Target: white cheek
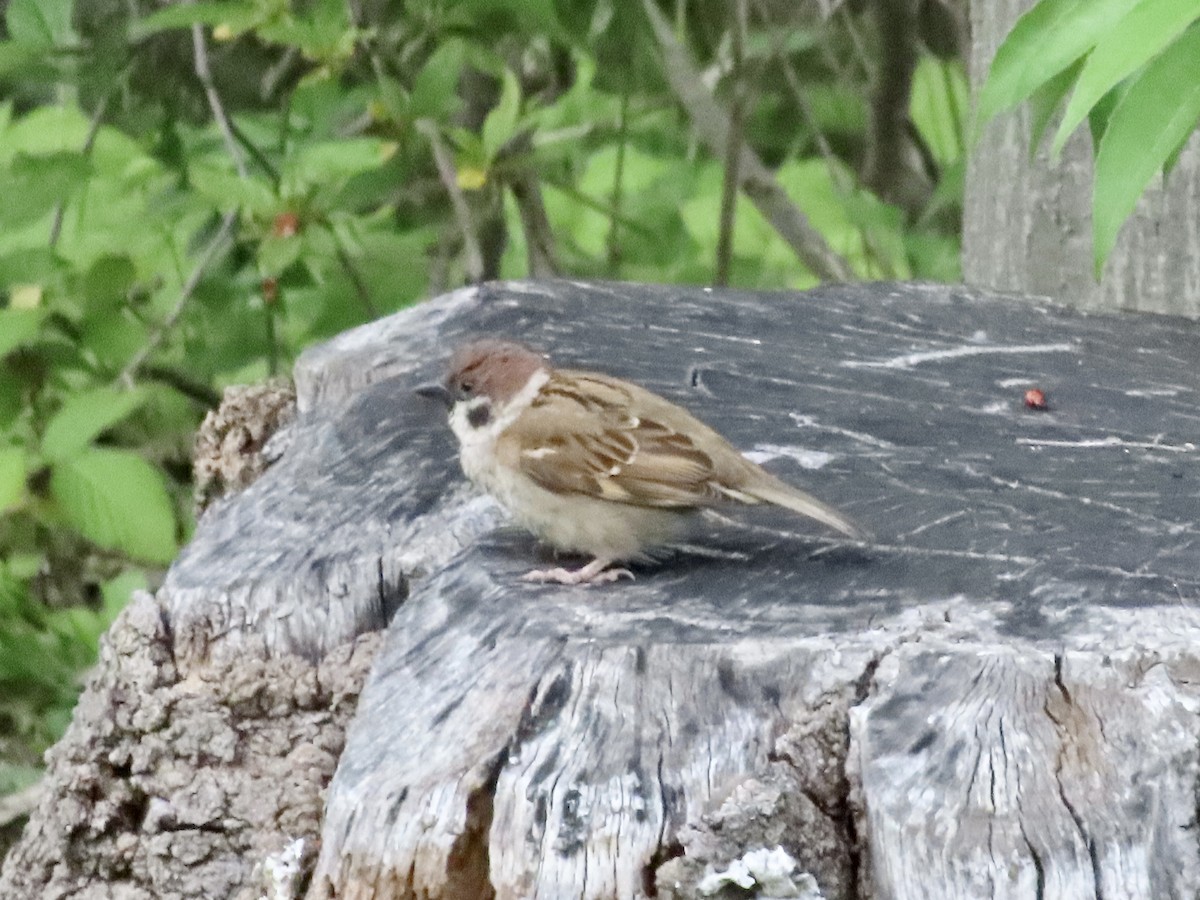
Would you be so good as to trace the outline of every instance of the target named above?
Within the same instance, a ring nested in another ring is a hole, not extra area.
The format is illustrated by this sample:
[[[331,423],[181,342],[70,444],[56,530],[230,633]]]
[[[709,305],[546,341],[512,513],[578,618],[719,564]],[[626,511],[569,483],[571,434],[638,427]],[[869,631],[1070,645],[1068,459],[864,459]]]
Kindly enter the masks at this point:
[[[469,415],[472,408],[488,401],[478,398],[469,404],[464,402],[457,403],[453,408],[450,415],[450,426],[460,444],[459,458],[463,471],[472,480],[489,491],[494,478],[496,463],[494,452],[494,445],[499,432],[492,424],[477,427],[470,424]]]
[[[452,408],[449,419],[450,427],[461,443],[465,444],[469,441],[477,441],[481,433],[492,431],[485,426],[477,428],[470,423],[469,416],[472,411],[478,408],[489,404],[488,400],[482,397],[478,397],[468,401],[458,401]]]

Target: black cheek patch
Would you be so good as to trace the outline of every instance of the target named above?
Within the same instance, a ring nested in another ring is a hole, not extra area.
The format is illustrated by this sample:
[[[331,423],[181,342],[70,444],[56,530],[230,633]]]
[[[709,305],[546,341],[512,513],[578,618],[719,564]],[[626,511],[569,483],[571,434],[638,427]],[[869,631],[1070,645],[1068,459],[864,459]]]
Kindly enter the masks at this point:
[[[482,404],[468,409],[467,416],[467,420],[470,426],[474,428],[480,428],[488,424],[491,419],[491,413],[490,406],[486,404]]]

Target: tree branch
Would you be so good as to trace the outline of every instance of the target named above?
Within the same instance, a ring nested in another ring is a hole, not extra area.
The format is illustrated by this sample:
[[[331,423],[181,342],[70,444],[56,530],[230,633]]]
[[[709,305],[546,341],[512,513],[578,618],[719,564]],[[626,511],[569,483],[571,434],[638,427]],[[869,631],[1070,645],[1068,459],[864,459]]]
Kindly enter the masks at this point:
[[[916,7],[914,0],[882,0],[874,5],[882,54],[873,82],[866,153],[862,175],[864,184],[880,197],[888,202],[899,203],[902,183],[911,171],[905,160],[909,99],[917,58],[915,47]]]
[[[718,287],[729,286],[733,251],[733,238],[739,178],[740,151],[743,143],[744,114],[746,95],[744,42],[748,15],[746,0],[734,0],[731,5],[732,19],[732,62],[731,73],[732,97],[727,138],[724,152],[725,156],[715,271],[713,282]]]
[[[739,150],[740,167],[739,182],[743,191],[807,267],[820,278],[830,281],[850,281],[856,278],[847,261],[837,254],[792,201],[752,148],[743,143]],[[672,29],[653,0],[643,0],[643,6],[665,59],[665,74],[677,98],[687,112],[697,135],[713,154],[719,157],[724,153],[730,129],[728,116],[704,86],[696,67],[685,49],[676,41]]]
[[[456,221],[463,239],[468,277],[475,283],[483,281],[484,263],[476,229],[469,206],[457,182],[457,177],[453,159],[436,125],[427,119],[416,122],[417,129],[429,139],[439,177],[450,198]]]
[[[227,152],[233,161],[236,170],[241,178],[247,178],[246,165],[232,127],[214,83],[209,63],[206,39],[201,24],[192,24],[191,29],[193,45],[194,71],[204,90],[208,103],[223,137]]]
[[[187,302],[194,292],[209,265],[226,249],[233,226],[237,219],[237,211],[232,211],[225,214],[216,234],[202,253],[200,259],[185,283],[174,306],[155,331],[127,363],[119,375],[117,380],[127,387],[132,387],[133,377],[137,373],[151,353],[158,348],[167,333],[174,327],[181,315]]]

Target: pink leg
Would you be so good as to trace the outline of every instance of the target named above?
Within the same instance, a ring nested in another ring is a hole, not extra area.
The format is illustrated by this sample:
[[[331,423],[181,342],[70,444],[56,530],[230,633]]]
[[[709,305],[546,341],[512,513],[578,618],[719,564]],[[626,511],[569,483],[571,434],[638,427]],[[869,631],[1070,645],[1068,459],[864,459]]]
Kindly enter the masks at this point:
[[[632,572],[623,568],[606,568],[612,564],[612,559],[597,558],[583,567],[573,570],[558,568],[532,571],[522,576],[522,580],[534,582],[552,582],[568,585],[581,584],[585,586],[613,582],[623,577],[634,578]]]

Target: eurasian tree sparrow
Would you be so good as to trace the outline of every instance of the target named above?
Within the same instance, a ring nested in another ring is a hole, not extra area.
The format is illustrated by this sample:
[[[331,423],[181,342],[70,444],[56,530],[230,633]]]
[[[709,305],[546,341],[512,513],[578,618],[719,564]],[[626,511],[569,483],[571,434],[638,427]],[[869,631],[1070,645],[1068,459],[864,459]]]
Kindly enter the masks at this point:
[[[598,373],[556,368],[524,345],[490,338],[468,344],[454,352],[445,384],[421,387],[417,393],[442,400],[449,409],[449,423],[460,444],[460,464],[470,480],[496,498],[520,524],[557,549],[591,555],[595,559],[575,571],[561,568],[530,571],[523,580],[581,584],[610,582],[633,574],[613,563],[647,558],[647,551],[678,541],[699,509],[722,505],[771,503],[812,518],[852,538],[863,539],[867,534],[843,514],[771,475],[682,408],[634,384]]]

